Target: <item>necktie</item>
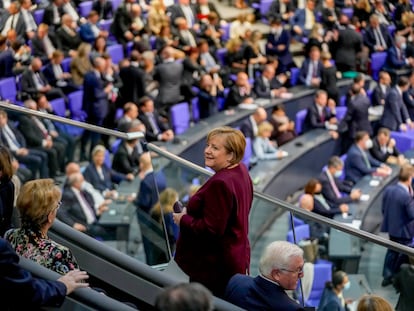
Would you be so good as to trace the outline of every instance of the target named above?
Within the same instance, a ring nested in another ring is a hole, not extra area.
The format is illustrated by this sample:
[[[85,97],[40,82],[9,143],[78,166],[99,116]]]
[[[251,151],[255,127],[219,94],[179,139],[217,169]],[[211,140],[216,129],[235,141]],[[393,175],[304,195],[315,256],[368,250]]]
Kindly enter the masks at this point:
[[[332,175],[328,173],[328,178],[333,189],[337,198],[341,198],[341,194]]]
[[[321,122],[325,122],[325,113],[324,109],[322,109],[320,114],[320,118]]]
[[[45,84],[41,77],[40,76],[39,72],[36,72],[35,75],[37,80],[40,85],[40,86],[44,86]]]
[[[317,64],[316,62],[312,62],[313,66],[311,67],[313,68],[312,71],[312,78],[316,78],[317,76]]]
[[[316,195],[313,197],[320,202],[326,210],[330,210],[330,207],[325,198],[320,194]]]
[[[14,15],[13,13],[10,26],[10,29],[14,29],[15,27],[14,28],[15,24],[14,26],[15,17],[15,13]]]
[[[152,114],[148,114],[148,118],[153,131],[156,136],[160,131],[160,130],[156,122],[154,115],[151,113]]]
[[[410,186],[408,186],[408,191],[411,197],[413,197],[413,188]]]
[[[377,38],[377,45],[378,45],[382,46],[386,48],[387,47],[385,43],[385,41],[380,30],[377,28],[376,27],[375,31]]]
[[[371,165],[368,159],[368,157],[365,151],[361,150],[363,157],[367,167],[368,168],[370,169],[371,167]]]
[[[36,124],[41,131],[45,139],[46,138],[48,137],[48,132],[45,126],[44,125],[38,118],[34,117],[33,118],[33,119]]]
[[[82,201],[81,205],[84,206],[83,210],[85,214],[86,219],[88,224],[91,224],[95,222],[96,221],[96,217],[92,207],[86,199],[85,195],[84,195],[83,191],[79,191],[80,195],[80,197]]]

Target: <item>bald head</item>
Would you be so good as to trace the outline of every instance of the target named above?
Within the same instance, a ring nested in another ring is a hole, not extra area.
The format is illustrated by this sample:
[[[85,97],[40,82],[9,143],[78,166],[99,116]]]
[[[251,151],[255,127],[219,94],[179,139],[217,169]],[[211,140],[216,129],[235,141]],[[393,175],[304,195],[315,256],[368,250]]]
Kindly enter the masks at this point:
[[[259,124],[267,119],[267,114],[266,110],[262,107],[258,107],[253,115],[253,119],[254,118],[257,124]]]
[[[71,162],[67,164],[65,171],[67,177],[75,173],[79,173],[80,172],[80,168],[79,164],[78,164],[74,162]]]

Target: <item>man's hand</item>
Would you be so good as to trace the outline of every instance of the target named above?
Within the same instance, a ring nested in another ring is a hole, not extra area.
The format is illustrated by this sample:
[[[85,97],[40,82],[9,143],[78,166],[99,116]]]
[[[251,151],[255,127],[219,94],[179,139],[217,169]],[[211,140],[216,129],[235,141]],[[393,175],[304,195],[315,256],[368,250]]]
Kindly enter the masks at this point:
[[[83,281],[87,280],[89,277],[86,271],[75,270],[71,270],[73,271],[70,271],[65,275],[59,278],[57,281],[62,282],[66,287],[66,295],[68,295],[78,288],[84,288],[89,287],[89,283],[84,283]]]
[[[25,156],[29,153],[27,149],[25,148],[21,148],[17,150],[16,153],[17,155],[21,156]]]
[[[355,201],[360,199],[360,198],[362,194],[362,193],[360,189],[355,189],[351,191],[350,195],[351,199]]]
[[[340,209],[342,213],[347,213],[349,209],[348,205],[346,204],[342,204],[339,206],[339,210]]]
[[[74,229],[79,231],[82,232],[86,232],[87,228],[83,225],[79,223],[74,223],[73,226]]]

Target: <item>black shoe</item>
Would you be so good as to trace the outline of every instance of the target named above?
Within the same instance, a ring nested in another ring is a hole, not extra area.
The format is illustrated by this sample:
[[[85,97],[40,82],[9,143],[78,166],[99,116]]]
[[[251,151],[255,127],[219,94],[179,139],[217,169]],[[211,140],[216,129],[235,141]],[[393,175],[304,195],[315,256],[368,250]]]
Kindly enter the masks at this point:
[[[384,278],[381,284],[382,287],[385,287],[391,285],[393,282],[392,278]]]

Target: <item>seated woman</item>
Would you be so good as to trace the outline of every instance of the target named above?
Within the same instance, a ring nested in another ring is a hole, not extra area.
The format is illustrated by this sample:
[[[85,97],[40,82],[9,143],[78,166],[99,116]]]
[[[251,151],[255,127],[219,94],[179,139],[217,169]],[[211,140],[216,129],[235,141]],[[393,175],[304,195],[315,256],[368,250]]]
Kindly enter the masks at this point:
[[[322,193],[322,184],[317,179],[313,178],[308,181],[308,182],[305,186],[304,193],[312,196],[314,201],[313,212],[325,217],[332,218],[337,214],[346,213],[348,212],[348,204],[341,204],[338,206],[330,206],[326,200],[321,193]]]
[[[270,142],[269,138],[273,130],[273,126],[267,121],[263,121],[265,122],[260,123],[258,127],[258,136],[254,140],[253,144],[253,148],[256,160],[265,160],[280,159],[287,156],[287,152],[278,149]]]
[[[177,225],[173,222],[173,205],[179,198],[177,191],[172,188],[167,188],[159,194],[159,200],[150,211],[150,214],[153,219],[163,227],[162,221],[164,221],[167,233],[171,251],[174,254],[176,241],[178,237],[179,230]]]
[[[279,147],[294,139],[297,135],[295,131],[295,123],[288,118],[285,111],[283,104],[279,104],[281,105],[277,105],[273,108],[271,117],[269,121],[273,125],[273,130],[269,139],[276,142]]]
[[[351,285],[349,281],[348,277],[346,273],[342,271],[337,271],[333,274],[331,282],[327,282],[324,290],[318,307],[318,311],[333,311],[331,310],[340,311],[344,311],[348,310],[346,304],[350,302],[349,300],[345,300],[343,296],[343,291],[349,289],[350,285]]]
[[[65,274],[69,271],[79,268],[75,258],[69,249],[64,246],[59,244],[48,238],[47,234],[55,219],[57,211],[60,205],[61,192],[52,179],[39,179],[30,181],[23,185],[17,200],[16,204],[21,216],[22,223],[22,227],[18,229],[12,229],[6,232],[5,237],[11,244],[18,254],[26,258],[30,259],[47,268],[61,274]]]
[[[134,178],[134,174],[122,174],[111,169],[105,162],[105,157],[106,149],[101,145],[97,145],[92,151],[92,161],[86,168],[83,175],[84,175],[85,180],[92,184],[94,188],[98,190],[107,198],[116,197],[116,193],[114,183],[117,184],[124,180],[132,181]]]

